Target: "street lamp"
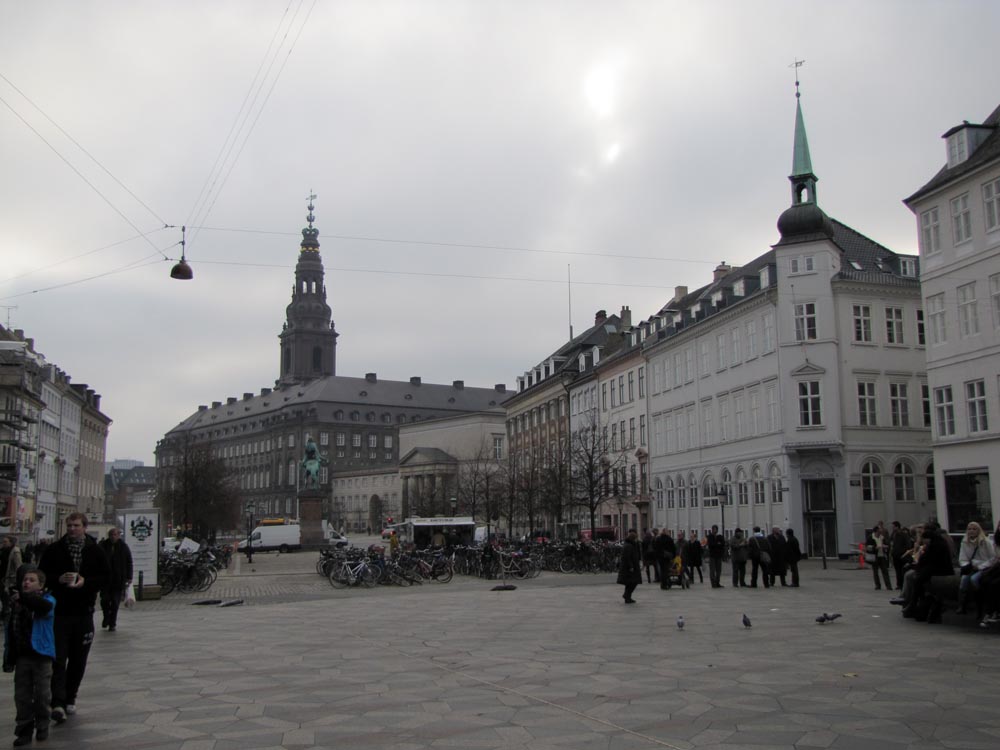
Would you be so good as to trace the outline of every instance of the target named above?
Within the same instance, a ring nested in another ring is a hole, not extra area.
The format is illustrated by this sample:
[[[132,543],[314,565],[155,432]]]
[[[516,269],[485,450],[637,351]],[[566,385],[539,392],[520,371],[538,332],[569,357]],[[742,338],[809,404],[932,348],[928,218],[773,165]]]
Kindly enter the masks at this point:
[[[182,256],[178,263],[173,266],[170,273],[171,278],[179,280],[189,280],[193,279],[193,271],[187,262],[185,257],[186,233],[186,227],[182,225],[182,238],[181,242],[182,252]]]
[[[245,506],[247,517],[247,541],[246,546],[247,562],[252,564],[252,534],[253,524],[255,505],[253,501],[248,501]]]

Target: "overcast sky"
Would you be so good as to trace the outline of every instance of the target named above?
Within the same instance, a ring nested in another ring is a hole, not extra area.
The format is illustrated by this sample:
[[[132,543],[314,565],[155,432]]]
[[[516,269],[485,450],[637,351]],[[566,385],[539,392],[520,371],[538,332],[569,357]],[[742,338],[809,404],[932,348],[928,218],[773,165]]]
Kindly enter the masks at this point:
[[[592,324],[595,311],[630,305],[635,321],[655,313],[679,285],[702,286],[718,262],[746,263],[777,241],[776,218],[790,203],[795,58],[801,59],[802,100],[821,205],[827,213],[897,252],[916,253],[915,220],[900,201],[930,179],[945,161],[941,133],[965,119],[979,123],[997,105],[996,46],[1000,2],[795,2],[403,2],[307,0],[28,3],[0,0],[0,306],[0,322],[23,329],[48,359],[99,392],[112,423],[107,457],[151,460],[156,440],[200,405],[273,385],[278,373],[278,345],[310,191],[314,191],[329,301],[338,332],[337,374],[482,385],[508,384],[566,341],[571,317],[576,334]],[[162,224],[189,225],[187,255],[196,276],[190,283],[168,279],[181,233]]]

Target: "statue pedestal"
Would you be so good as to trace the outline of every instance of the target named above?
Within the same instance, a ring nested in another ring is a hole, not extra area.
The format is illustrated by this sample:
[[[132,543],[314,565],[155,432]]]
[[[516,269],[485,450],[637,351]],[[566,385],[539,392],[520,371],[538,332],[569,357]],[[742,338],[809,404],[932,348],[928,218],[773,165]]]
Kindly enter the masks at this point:
[[[326,494],[319,489],[302,489],[298,495],[300,531],[301,535],[301,543],[304,548],[316,548],[326,544],[326,540],[322,526],[323,515],[322,510],[322,504]]]

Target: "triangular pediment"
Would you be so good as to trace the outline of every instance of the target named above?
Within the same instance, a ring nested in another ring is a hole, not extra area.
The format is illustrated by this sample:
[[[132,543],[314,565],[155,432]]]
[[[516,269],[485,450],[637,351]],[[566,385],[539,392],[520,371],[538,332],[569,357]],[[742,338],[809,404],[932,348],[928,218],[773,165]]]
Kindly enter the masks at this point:
[[[820,375],[825,374],[826,370],[819,366],[807,361],[803,364],[791,371],[791,377],[802,376]]]
[[[404,457],[400,459],[399,465],[402,467],[410,467],[437,464],[450,464],[457,463],[457,459],[441,449],[428,447],[416,447],[409,451]]]

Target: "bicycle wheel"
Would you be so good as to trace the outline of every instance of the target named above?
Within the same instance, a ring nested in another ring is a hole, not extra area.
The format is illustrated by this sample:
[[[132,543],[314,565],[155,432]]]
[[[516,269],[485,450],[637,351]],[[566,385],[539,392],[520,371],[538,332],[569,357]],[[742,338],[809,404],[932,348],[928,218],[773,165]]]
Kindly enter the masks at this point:
[[[453,577],[453,571],[451,566],[445,563],[435,567],[432,576],[434,580],[440,583],[447,583],[451,581]]]
[[[559,570],[563,573],[573,573],[576,567],[574,559],[571,557],[563,557],[559,564]]]
[[[335,588],[341,589],[347,587],[349,583],[348,573],[344,565],[337,565],[332,568],[328,576],[329,583]]]
[[[161,596],[165,596],[169,594],[174,590],[176,582],[172,574],[170,573],[161,573],[158,583],[159,583]]]
[[[369,567],[365,567],[359,572],[358,577],[360,584],[367,588],[373,588],[377,583],[377,579],[373,570]]]

